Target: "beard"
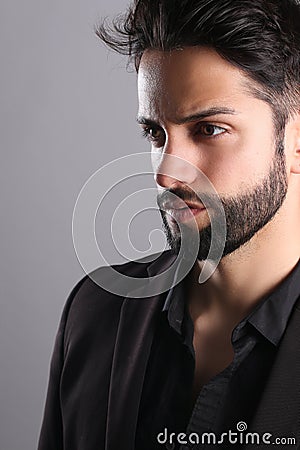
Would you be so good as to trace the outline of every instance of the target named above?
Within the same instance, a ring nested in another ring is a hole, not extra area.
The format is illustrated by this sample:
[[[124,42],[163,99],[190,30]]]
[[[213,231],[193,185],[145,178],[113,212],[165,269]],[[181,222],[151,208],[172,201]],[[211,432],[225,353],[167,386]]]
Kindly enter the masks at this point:
[[[187,237],[187,244],[183,250],[183,256],[188,259],[195,255],[195,245],[199,246],[197,257],[200,261],[207,260],[208,254],[213,261],[219,254],[223,257],[235,251],[245,244],[260,230],[271,221],[285,200],[288,185],[283,140],[277,143],[275,155],[267,175],[259,183],[242,194],[229,197],[224,197],[211,194],[200,194],[180,188],[167,190],[157,196],[157,201],[162,218],[164,231],[170,248],[178,255],[181,247],[181,232],[177,223],[173,221],[173,227],[171,228],[168,221],[168,214],[160,208],[166,196],[171,194],[175,195],[184,201],[192,201],[199,202],[199,198],[206,208],[211,208],[215,212],[213,223],[222,223],[217,205],[221,203],[224,210],[227,230],[225,243],[224,247],[224,233],[214,233],[214,251],[209,255],[212,240],[212,228],[211,224],[198,231],[198,236],[194,235],[196,231],[184,224],[179,225]],[[216,225],[214,230],[219,229]]]

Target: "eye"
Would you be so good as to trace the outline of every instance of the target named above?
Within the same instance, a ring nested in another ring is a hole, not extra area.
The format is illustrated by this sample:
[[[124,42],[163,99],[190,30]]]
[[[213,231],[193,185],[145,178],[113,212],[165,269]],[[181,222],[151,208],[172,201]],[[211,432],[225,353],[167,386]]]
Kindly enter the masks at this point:
[[[202,135],[206,137],[212,137],[220,135],[226,132],[226,129],[223,128],[212,124],[207,123],[205,124],[201,124],[199,128],[198,126],[198,130],[197,133]]]
[[[163,130],[161,128],[155,127],[146,127],[142,129],[142,135],[147,139],[154,145],[158,147],[162,147],[164,144],[165,135]]]

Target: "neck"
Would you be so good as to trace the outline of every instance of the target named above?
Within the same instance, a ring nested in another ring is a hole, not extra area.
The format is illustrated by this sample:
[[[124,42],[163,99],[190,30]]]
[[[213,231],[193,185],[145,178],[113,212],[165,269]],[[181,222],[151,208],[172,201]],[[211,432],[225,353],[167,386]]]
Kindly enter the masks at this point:
[[[189,279],[189,302],[191,313],[195,319],[204,313],[216,311],[224,317],[231,317],[234,322],[242,319],[256,306],[258,302],[272,292],[294,268],[300,258],[300,242],[299,223],[300,211],[289,212],[287,207],[282,207],[280,214],[278,214],[246,244],[233,253],[222,258],[216,270],[209,280],[202,284],[198,283],[199,274],[203,263],[197,261]]]

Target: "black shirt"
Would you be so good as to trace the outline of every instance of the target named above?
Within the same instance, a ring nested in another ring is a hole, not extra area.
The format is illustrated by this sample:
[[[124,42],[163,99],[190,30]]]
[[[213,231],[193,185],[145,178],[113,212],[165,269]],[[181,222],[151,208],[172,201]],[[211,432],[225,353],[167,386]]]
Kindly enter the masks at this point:
[[[232,332],[232,343],[234,351],[234,359],[228,367],[209,381],[201,390],[196,402],[192,405],[192,389],[195,365],[195,358],[193,346],[193,324],[186,306],[185,297],[184,280],[170,290],[159,318],[145,377],[137,425],[136,450],[173,449],[192,449],[227,448],[231,445],[227,443],[214,445],[206,439],[204,445],[201,440],[203,433],[213,433],[219,438],[223,432],[236,431],[241,427],[248,426],[256,409],[282,337],[294,305],[300,294],[300,261],[295,268],[271,295],[261,301],[250,315],[240,322]],[[180,442],[187,441],[186,445],[177,443],[180,432],[192,437],[191,442],[182,436]],[[194,434],[200,437],[199,444]],[[156,439],[160,433],[160,443]],[[175,433],[172,438],[170,433]]]

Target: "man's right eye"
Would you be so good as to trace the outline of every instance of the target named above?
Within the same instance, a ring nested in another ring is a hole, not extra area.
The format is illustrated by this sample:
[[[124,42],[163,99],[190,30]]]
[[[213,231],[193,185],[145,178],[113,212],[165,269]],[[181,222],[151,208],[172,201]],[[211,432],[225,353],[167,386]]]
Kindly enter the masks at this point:
[[[142,135],[154,145],[158,147],[159,147],[163,146],[164,138],[164,132],[162,129],[153,127],[144,127],[142,131]]]

